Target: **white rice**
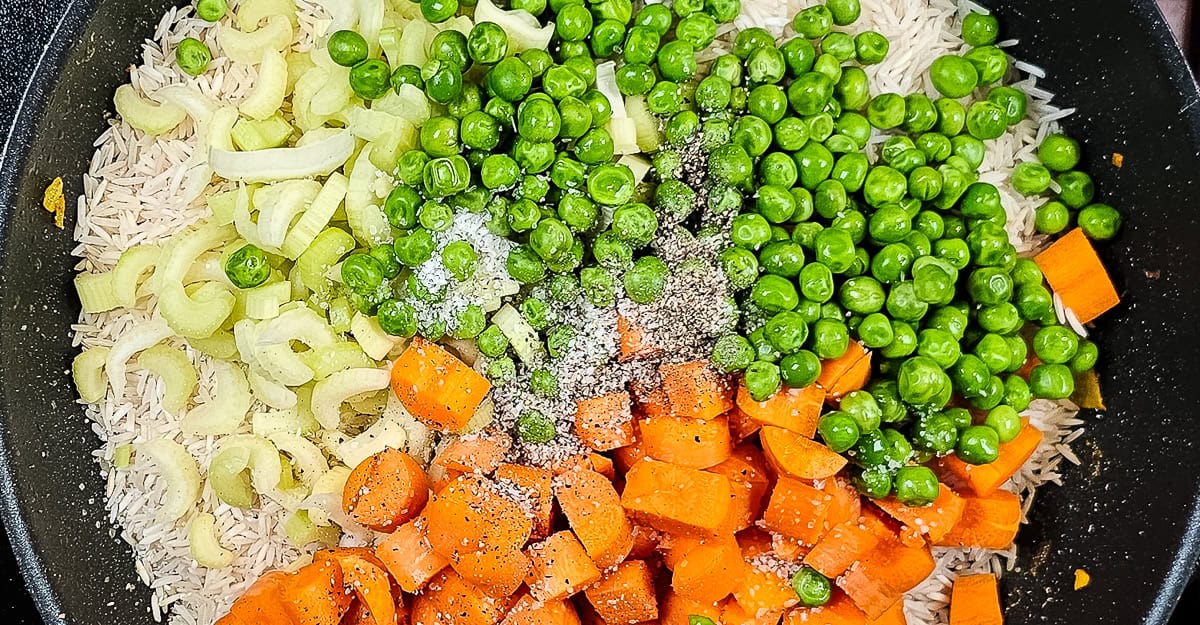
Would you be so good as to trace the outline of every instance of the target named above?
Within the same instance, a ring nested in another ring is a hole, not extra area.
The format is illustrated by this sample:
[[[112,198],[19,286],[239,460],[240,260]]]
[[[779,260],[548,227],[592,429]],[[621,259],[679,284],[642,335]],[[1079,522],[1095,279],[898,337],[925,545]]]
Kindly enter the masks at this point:
[[[175,625],[211,625],[263,571],[284,566],[301,555],[286,539],[281,528],[288,511],[268,500],[255,510],[238,510],[220,503],[206,486],[198,511],[214,513],[221,543],[238,554],[230,567],[218,570],[197,566],[189,554],[185,519],[171,526],[156,524],[153,516],[165,493],[156,473],[141,459],[125,470],[111,469],[116,447],[166,437],[182,442],[205,468],[214,450],[213,438],[183,435],[176,420],[161,407],[162,382],[131,366],[124,402],[106,399],[85,409],[103,446],[94,453],[106,478],[108,519],[133,548],[135,571],[154,594],[147,611],[160,621],[166,613]],[[149,137],[116,120],[99,138],[77,207],[78,270],[97,271],[111,269],[122,251],[136,244],[158,242],[205,215],[203,206],[183,206],[177,198],[187,160],[195,144],[190,121],[162,137]],[[874,91],[904,93],[920,90],[936,95],[924,75],[936,56],[964,49],[955,24],[968,10],[983,10],[967,0],[863,0],[863,17],[852,29],[876,29],[892,41],[892,52],[884,62],[867,70]],[[130,82],[144,95],[168,84],[191,82],[211,97],[239,101],[255,79],[254,69],[221,59],[214,35],[220,27],[192,18],[190,7],[168,11],[145,46],[139,64],[131,69]],[[1035,158],[1036,145],[1073,109],[1061,110],[1050,104],[1051,94],[1035,86],[1044,71],[1021,62],[1014,67],[1029,76],[1014,85],[1030,94],[1029,118],[990,145],[980,178],[998,186],[1008,216],[1010,236],[1021,252],[1033,252],[1045,241],[1033,232],[1035,200],[1014,192],[1008,179],[1015,164]],[[1047,482],[1061,484],[1058,468],[1064,458],[1077,465],[1079,461],[1068,445],[1084,432],[1071,402],[1035,401],[1026,414],[1047,436],[1035,455],[1007,487],[1023,496],[1027,511],[1036,488]],[[1002,551],[938,549],[936,573],[909,594],[905,609],[910,625],[934,625],[948,622],[946,607],[951,581],[961,571],[1002,573],[1015,567],[1015,547]],[[76,346],[108,345],[155,312],[145,298],[135,309],[84,315],[74,327]],[[737,27],[760,26],[791,36],[790,17],[809,1],[744,0]],[[187,35],[205,40],[218,56],[209,72],[193,80],[177,70],[173,61],[174,47]],[[330,20],[313,0],[299,0],[300,50],[307,49],[326,29]],[[189,351],[200,372],[200,397],[213,393],[212,366],[202,355]],[[1084,328],[1056,299],[1056,313],[1083,335]]]

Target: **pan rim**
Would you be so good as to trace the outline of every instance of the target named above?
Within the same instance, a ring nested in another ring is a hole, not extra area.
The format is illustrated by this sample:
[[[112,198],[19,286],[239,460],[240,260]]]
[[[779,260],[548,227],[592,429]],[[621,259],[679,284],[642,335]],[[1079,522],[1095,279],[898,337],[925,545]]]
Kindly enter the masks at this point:
[[[11,123],[4,129],[4,140],[0,147],[0,207],[11,206],[37,130],[45,112],[50,91],[45,85],[53,84],[101,0],[64,0],[61,13],[24,86],[17,91],[17,102]],[[44,560],[36,548],[11,469],[10,439],[6,424],[0,419],[0,516],[26,586],[43,621],[49,625],[67,625],[59,598],[55,592]],[[1146,625],[1166,625],[1193,575],[1200,571],[1200,490],[1190,502],[1188,526],[1181,535],[1180,544],[1145,618]],[[1181,48],[1154,0],[1128,0],[1135,14],[1144,21],[1147,39],[1159,53],[1178,59],[1165,79],[1172,88],[1200,100],[1200,88]],[[1186,121],[1196,135],[1200,137],[1200,106],[1187,111]],[[9,225],[6,213],[0,213],[0,241],[4,238]],[[8,410],[5,389],[0,386],[0,410]],[[6,278],[0,274],[0,286]]]

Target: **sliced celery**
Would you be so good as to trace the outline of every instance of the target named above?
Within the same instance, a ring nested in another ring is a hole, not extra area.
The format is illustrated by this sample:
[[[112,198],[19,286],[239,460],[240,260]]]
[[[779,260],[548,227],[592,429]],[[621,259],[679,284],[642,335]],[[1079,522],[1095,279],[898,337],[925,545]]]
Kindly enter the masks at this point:
[[[514,350],[522,361],[527,364],[538,362],[544,358],[545,354],[544,347],[536,332],[519,312],[510,305],[505,304],[493,315],[492,320],[509,340]]]
[[[478,406],[465,427],[462,433],[472,433],[481,431],[491,424],[495,415],[495,408],[494,401],[491,396],[487,396]]]
[[[232,507],[247,509],[254,505],[256,498],[247,469],[249,458],[249,453],[240,448],[226,447],[214,455],[208,468],[207,477],[208,482],[218,500]]]
[[[628,117],[625,107],[625,100],[617,85],[615,75],[616,68],[614,61],[606,61],[597,65],[596,70],[596,88],[608,99],[612,112],[612,118],[623,118]]]
[[[120,256],[116,265],[112,271],[112,287],[115,296],[120,306],[128,308],[136,305],[137,295],[137,290],[147,273],[154,268],[161,255],[161,248],[155,245],[136,245],[126,249]]]
[[[277,448],[281,452],[290,458],[292,466],[299,474],[300,483],[309,489],[315,481],[329,469],[328,463],[322,451],[313,443],[301,436],[287,432],[276,432],[267,437]]]
[[[345,199],[345,208],[348,224],[356,239],[366,245],[374,245],[392,242],[391,227],[381,207],[382,201],[375,193],[374,184],[381,171],[370,160],[374,144],[368,144],[355,161],[354,167],[349,177],[349,189]]]
[[[163,318],[176,333],[187,338],[203,338],[212,336],[230,316],[236,299],[225,285],[215,282],[204,282],[191,295],[186,291],[181,283],[175,283],[159,290],[159,311]]]
[[[269,283],[255,288],[240,290],[236,295],[243,300],[245,316],[251,319],[270,319],[275,317],[279,314],[280,306],[291,300],[291,284],[285,280],[281,282]]]
[[[337,297],[329,302],[327,311],[330,327],[336,333],[343,334],[351,331],[351,325],[353,312],[347,297]]]
[[[209,163],[215,173],[225,179],[252,182],[265,182],[328,175],[346,162],[353,153],[355,147],[353,136],[347,131],[342,131],[328,139],[300,147],[283,147],[251,152],[239,152],[216,148],[209,148]]]
[[[162,378],[165,387],[162,403],[163,407],[168,413],[176,416],[180,415],[187,406],[198,384],[198,376],[193,364],[183,350],[163,344],[159,344],[144,350],[139,356],[137,362],[139,367],[145,369]]]
[[[311,110],[311,103],[316,95],[330,78],[329,71],[315,64],[301,75],[294,85],[292,95],[292,110],[297,127],[303,131],[310,131],[321,128],[331,116],[314,114]]]
[[[313,385],[312,410],[315,417],[320,424],[329,429],[337,429],[341,423],[340,406],[344,401],[359,394],[388,388],[390,381],[390,373],[387,369],[357,368],[335,373]]]
[[[651,168],[651,162],[641,155],[627,154],[618,159],[617,164],[626,166],[630,169],[634,176],[635,182],[640,184],[645,179]]]
[[[81,304],[82,310],[86,313],[100,313],[120,307],[121,305],[113,286],[113,281],[111,271],[101,273],[80,273],[75,276],[74,281],[75,288]]]
[[[184,446],[173,440],[163,438],[141,444],[138,448],[138,452],[146,456],[155,466],[165,485],[165,494],[155,516],[157,522],[170,525],[191,511],[199,499],[201,488],[201,478],[197,462]]]
[[[637,123],[629,117],[613,117],[609,120],[607,129],[613,140],[615,154],[636,154],[641,151],[637,143]]]
[[[355,313],[351,321],[350,328],[351,333],[364,352],[374,360],[383,360],[400,341],[400,337],[390,335],[383,331],[375,317],[367,316],[360,313]]]
[[[115,399],[119,402],[123,397],[127,382],[126,378],[127,362],[133,355],[154,345],[174,335],[172,330],[162,319],[153,319],[146,322],[137,324],[117,340],[110,349],[105,362],[105,371],[112,386]]]
[[[419,134],[415,126],[407,125],[400,129],[388,132],[377,141],[373,143],[373,148],[370,157],[373,164],[382,171],[389,172],[395,169],[395,164],[403,154],[419,147]]]
[[[314,379],[322,380],[337,372],[353,368],[373,368],[377,366],[364,352],[359,343],[354,341],[342,341],[332,345],[315,348],[301,354],[301,356],[314,373]]]
[[[196,226],[185,229],[173,235],[164,247],[151,279],[151,285],[156,292],[163,288],[182,281],[192,265],[202,253],[234,239],[237,235],[235,228],[228,225],[220,225],[209,222],[203,222]]]
[[[286,346],[293,341],[299,341],[311,348],[335,344],[337,338],[322,316],[297,302],[272,320],[263,323],[256,337],[257,344],[261,346],[282,344]]]
[[[269,438],[276,433],[286,433],[305,436],[315,433],[320,427],[310,413],[302,410],[298,406],[289,409],[255,412],[251,419],[253,434]]]
[[[206,436],[230,434],[241,426],[252,403],[252,398],[248,381],[240,366],[229,362],[217,360],[212,363],[214,384],[210,401],[201,404],[188,411],[181,420],[180,427],[185,434]]]
[[[355,96],[349,82],[350,68],[334,64],[324,46],[311,51],[311,58],[317,66],[326,72],[328,79],[316,90],[308,104],[310,113],[332,118],[354,101]]]
[[[256,120],[264,120],[277,114],[285,98],[288,74],[288,67],[282,52],[272,48],[264,48],[260,58],[257,77],[239,106],[240,113]]]
[[[336,546],[340,538],[341,532],[335,525],[318,525],[311,520],[308,510],[301,509],[294,512],[284,523],[284,531],[290,542],[298,548],[303,548],[314,543],[326,547]]]
[[[237,122],[232,131],[232,138],[236,147],[243,151],[254,151],[280,147],[286,144],[288,140],[295,131],[292,127],[280,114],[274,114],[262,120],[242,119]]]
[[[253,504],[255,492],[261,495],[273,494],[279,485],[282,468],[282,462],[277,448],[267,439],[249,434],[231,435],[224,439],[209,468],[208,479],[218,497],[225,502],[238,507],[247,507]]]
[[[309,70],[316,66],[308,52],[296,52],[294,51],[286,55],[285,59],[288,66],[288,78],[286,90],[289,95],[294,93],[295,88],[302,76]]]
[[[349,187],[349,181],[344,175],[335,172],[331,174],[310,204],[288,231],[280,249],[284,256],[295,261],[313,242],[343,202]]]
[[[258,347],[256,353],[256,359],[264,373],[271,379],[285,386],[299,386],[312,380],[314,375],[313,371],[297,353],[287,344],[272,344]]]
[[[117,88],[114,97],[114,105],[121,118],[131,126],[151,135],[161,135],[173,130],[187,117],[187,113],[183,108],[165,103],[157,103],[140,96],[132,85],[126,84]]]
[[[251,31],[258,27],[261,21],[276,15],[284,16],[292,23],[293,27],[298,27],[299,23],[296,7],[294,0],[243,0],[237,4],[235,16],[235,24],[238,29],[244,31]]]
[[[94,403],[103,399],[107,391],[108,381],[104,366],[110,351],[108,347],[99,346],[86,349],[74,357],[72,364],[72,376],[82,401],[86,403]]]
[[[219,225],[232,225],[234,212],[236,205],[238,190],[231,190],[223,192],[212,194],[207,197],[207,203],[212,215],[212,221]]]
[[[405,24],[400,40],[400,46],[398,62],[400,65],[411,64],[421,68],[428,60],[427,49],[425,43],[429,33],[433,31],[433,27],[423,19],[414,19]]]
[[[399,91],[391,91],[383,97],[372,102],[371,111],[388,114],[407,121],[417,127],[425,123],[432,115],[432,107],[424,92],[414,85],[401,85]],[[356,120],[352,118],[351,123],[358,121],[362,123],[367,120]]]
[[[213,515],[208,513],[201,513],[194,516],[189,525],[188,532],[189,552],[193,559],[202,566],[210,568],[224,568],[230,565],[235,557],[235,553],[221,546],[215,525],[215,519]]]
[[[357,246],[355,239],[343,230],[336,228],[327,228],[321,232],[296,260],[301,279],[306,286],[315,293],[325,293],[329,287],[329,282],[324,276],[326,271]]]
[[[175,84],[162,87],[152,94],[152,98],[156,101],[183,109],[186,113],[198,126],[207,123],[213,116],[220,106],[215,99],[202,93],[195,85],[187,84]]]
[[[297,395],[285,386],[259,373],[251,368],[247,373],[247,379],[254,397],[269,407],[282,410],[293,408],[297,402]]]
[[[652,154],[658,150],[662,142],[662,134],[658,126],[658,120],[650,111],[646,103],[645,97],[640,95],[626,97],[625,106],[628,116],[635,123],[637,145],[642,153]]]
[[[401,48],[401,38],[402,32],[399,27],[391,26],[382,29],[379,34],[379,44],[384,55],[392,67],[397,67],[399,63]]]
[[[246,64],[255,64],[260,62],[263,49],[284,50],[294,42],[294,32],[291,21],[286,17],[279,14],[268,17],[265,24],[252,31],[244,31],[228,27],[219,28],[216,39],[224,55],[234,62]]]
[[[297,215],[301,214],[315,199],[322,189],[322,185],[314,180],[287,180],[266,186],[254,194],[254,204],[259,213],[257,224],[259,237],[263,244],[272,248],[278,248],[283,245],[287,232]]]
[[[133,463],[135,450],[133,444],[123,444],[115,447],[113,451],[113,466],[118,469],[128,469]]]
[[[197,339],[195,338],[186,340],[190,346],[200,352],[216,359],[229,360],[237,357],[237,350],[235,341],[232,333],[222,330],[216,332],[210,337]]]
[[[389,418],[380,418],[369,428],[339,446],[337,452],[340,459],[349,467],[355,467],[375,454],[383,451],[388,448],[404,450],[406,446],[408,438],[407,432],[403,425]]]

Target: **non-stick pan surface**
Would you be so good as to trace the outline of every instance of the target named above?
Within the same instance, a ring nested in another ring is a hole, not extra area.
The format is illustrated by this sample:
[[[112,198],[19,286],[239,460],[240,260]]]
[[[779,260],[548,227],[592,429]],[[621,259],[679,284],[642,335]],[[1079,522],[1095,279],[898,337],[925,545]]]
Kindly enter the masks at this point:
[[[1042,85],[1058,94],[1057,104],[1080,109],[1064,123],[1069,133],[1086,140],[1087,169],[1095,175],[1100,196],[1125,212],[1128,226],[1103,252],[1125,301],[1097,325],[1108,414],[1088,416],[1087,434],[1074,445],[1084,463],[1064,469],[1064,487],[1039,490],[1030,525],[1020,534],[1021,565],[1004,578],[1008,623],[1164,624],[1193,567],[1200,524],[1196,500],[1200,485],[1200,373],[1200,226],[1200,94],[1152,0],[992,0],[1009,36],[1021,39],[1016,55],[1049,71]],[[88,454],[98,444],[78,405],[67,372],[73,354],[69,328],[79,311],[71,285],[71,227],[55,231],[39,204],[42,188],[57,175],[65,177],[69,196],[78,195],[95,137],[103,130],[113,94],[170,0],[37,0],[29,9],[61,11],[62,19],[41,61],[28,50],[11,50],[12,35],[0,34],[0,50],[38,63],[9,138],[0,171],[0,487],[3,519],[46,623],[142,625],[150,622],[147,592],[137,584],[129,551],[104,518],[102,477]],[[1090,587],[1072,591],[1073,572],[1079,567],[1093,575]],[[1123,169],[1110,164],[1113,152],[1124,154]]]

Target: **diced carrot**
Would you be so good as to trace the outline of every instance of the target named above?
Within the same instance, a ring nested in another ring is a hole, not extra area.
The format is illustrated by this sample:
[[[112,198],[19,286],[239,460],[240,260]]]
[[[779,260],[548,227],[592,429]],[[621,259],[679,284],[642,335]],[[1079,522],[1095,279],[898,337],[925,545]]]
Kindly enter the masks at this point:
[[[494,625],[500,622],[508,606],[506,600],[486,594],[478,587],[470,583],[452,569],[447,569],[442,571],[430,581],[426,590],[415,596],[411,615],[412,625]]]
[[[492,473],[502,462],[512,446],[512,438],[503,432],[486,432],[459,437],[450,442],[433,460],[433,464],[444,467],[449,471],[461,473]]]
[[[658,531],[643,525],[633,525],[633,545],[628,556],[629,560],[640,560],[645,559],[655,552],[663,535]]]
[[[800,389],[788,388],[780,390],[770,398],[762,402],[754,401],[742,383],[737,390],[737,405],[752,420],[762,425],[771,425],[784,428],[806,437],[811,438],[815,433],[825,398],[825,390],[815,384]]]
[[[902,600],[905,593],[918,585],[933,571],[935,563],[927,546],[916,547],[903,545],[897,540],[882,540],[874,549],[848,569],[836,582],[855,604],[870,619],[876,619],[882,616],[896,603]]]
[[[795,478],[815,480],[828,478],[837,474],[848,463],[843,456],[832,451],[824,445],[786,429],[774,426],[764,426],[758,435],[767,459],[779,474]]]
[[[601,573],[586,552],[583,546],[573,533],[566,529],[553,534],[541,542],[530,545],[526,552],[532,563],[526,579],[530,592],[534,598],[542,601],[569,597],[585,587],[600,579]]]
[[[948,534],[963,515],[965,501],[944,484],[940,486],[938,498],[930,506],[910,507],[902,504],[893,497],[879,500],[873,500],[875,504],[909,529],[927,536],[934,544]]]
[[[599,582],[587,588],[584,593],[598,615],[609,625],[630,625],[656,620],[659,615],[654,576],[650,567],[645,560],[626,560],[612,570],[605,573]]]
[[[868,620],[866,625],[908,625],[907,618],[904,613],[904,602],[901,601],[896,603],[882,615],[875,619]]]
[[[391,578],[382,564],[370,550],[340,549],[331,549],[314,556],[314,563],[319,562],[323,559],[332,559],[340,565],[345,587],[350,590],[370,615],[372,621],[377,625],[395,625],[400,621],[399,617],[403,612],[402,595],[392,592]]]
[[[723,625],[778,625],[782,615],[782,611],[770,611],[766,612],[750,611],[745,608],[732,597],[721,604],[721,617],[719,622]]]
[[[702,469],[714,466],[729,458],[732,445],[727,419],[721,417],[702,419],[679,417],[660,416],[645,418],[639,421],[638,427],[643,447],[650,458],[692,468]]]
[[[401,588],[406,592],[413,593],[419,590],[437,573],[450,564],[449,560],[432,549],[425,535],[425,522],[423,517],[419,517],[399,527],[380,542],[376,548],[376,555]]]
[[[771,481],[762,452],[752,444],[743,444],[735,448],[728,459],[708,470],[728,477],[731,487],[731,503],[727,517],[719,529],[719,533],[734,533],[748,527],[761,515],[767,495],[771,488]]]
[[[738,543],[731,536],[706,540],[688,549],[678,561],[673,569],[672,586],[675,592],[686,597],[708,603],[722,600],[735,590],[741,581],[744,565]]]
[[[660,385],[654,385],[642,380],[635,380],[630,383],[631,396],[634,403],[635,412],[641,416],[672,416],[673,414],[668,397],[664,388]]]
[[[532,533],[532,521],[520,504],[502,493],[497,484],[482,476],[464,475],[436,493],[425,510],[428,540],[433,549],[450,560],[452,568],[461,575],[492,593],[509,595],[523,582],[530,563],[520,551]]]
[[[431,463],[427,473],[427,478],[429,482],[429,488],[434,492],[440,491],[444,487],[467,473],[462,471],[450,470],[438,465]]]
[[[627,473],[630,468],[639,461],[647,457],[646,451],[640,437],[640,432],[638,431],[637,420],[635,420],[633,441],[628,445],[611,451],[616,471],[621,474]]]
[[[819,540],[804,558],[804,563],[830,578],[838,577],[852,564],[870,552],[878,543],[878,536],[860,520],[853,520],[837,525]]]
[[[822,606],[814,608],[796,607],[784,615],[783,625],[870,625],[867,617],[846,595],[835,590],[829,602]]]
[[[425,472],[417,462],[407,454],[392,448],[388,448],[365,460],[352,470],[343,491],[342,504],[346,513],[359,524],[381,532],[388,532],[418,515],[428,500],[428,486]]]
[[[1025,464],[1036,450],[1043,438],[1043,434],[1026,420],[1016,438],[1009,442],[1000,445],[998,459],[992,463],[984,465],[970,465],[960,460],[954,455],[948,455],[938,459],[935,466],[935,470],[942,481],[957,490],[966,489],[977,495],[984,496],[991,495]]]
[[[616,392],[581,400],[576,403],[575,431],[581,442],[590,448],[599,451],[607,451],[628,445],[633,441],[633,419],[631,407],[632,401],[628,392],[623,390]]]
[[[554,481],[554,493],[559,505],[581,543],[597,566],[606,569],[619,563],[628,555],[633,543],[632,526],[621,504],[621,500],[612,483],[604,476],[593,471],[577,469],[558,475]]]
[[[750,529],[738,534],[737,538],[742,555],[743,565],[743,573],[741,582],[733,591],[734,599],[747,611],[753,613],[779,613],[797,603],[797,595],[790,585],[790,580],[787,576],[788,565],[772,553],[772,537],[759,529]]]
[[[1011,545],[1017,534],[1021,519],[1021,503],[1018,495],[1002,490],[998,490],[987,496],[971,496],[963,497],[963,509],[961,517],[951,530],[939,539],[932,541],[934,545],[967,548],[1004,549]]]
[[[954,582],[951,594],[950,609],[950,625],[1002,625],[1003,620],[996,577],[990,574],[959,576]]]
[[[377,625],[369,610],[364,603],[356,599],[352,601],[351,606],[341,621],[340,625]],[[218,620],[218,624],[222,623]]]
[[[500,625],[580,625],[580,620],[575,608],[571,602],[560,599],[541,601],[535,599],[527,593],[522,593],[502,621]]]
[[[1071,309],[1081,323],[1088,323],[1120,303],[1120,298],[1103,264],[1091,243],[1080,228],[1075,228],[1060,238],[1039,254],[1034,259],[1049,284],[1061,299],[1064,306]]]
[[[284,587],[293,575],[282,571],[270,571],[261,576],[239,597],[233,603],[228,614],[216,622],[220,625],[294,625],[295,622],[285,608]],[[340,569],[334,574],[340,576]]]
[[[298,625],[338,625],[348,610],[354,596],[345,590],[345,579],[342,567],[336,560],[327,559],[310,563],[284,579],[279,591],[284,599],[284,607],[292,617],[292,622]]]
[[[507,480],[521,488],[531,497],[533,521],[532,539],[542,539],[550,534],[554,519],[553,474],[549,470],[532,466],[506,463],[499,466],[495,472],[495,477],[498,481]]]
[[[782,476],[776,483],[763,516],[763,520],[766,528],[797,540],[806,545],[814,545],[832,527],[858,516],[860,511],[860,501],[857,493],[847,492],[847,488],[839,479],[824,480],[820,489],[801,481]]]
[[[717,603],[709,603],[693,600],[669,590],[664,593],[660,607],[660,625],[690,625],[690,616],[703,616],[711,619],[715,622],[719,622],[722,607]]]
[[[797,539],[780,534],[773,534],[771,537],[772,553],[779,558],[788,562],[800,562],[805,558],[811,549],[808,545]]]
[[[616,469],[614,461],[607,456],[597,453],[590,453],[587,458],[590,461],[591,469],[611,480],[616,480]]]
[[[826,401],[835,402],[847,393],[864,388],[869,379],[871,368],[871,355],[860,343],[851,342],[843,355],[837,358],[822,361],[822,368],[816,384],[826,390],[827,395]]]
[[[748,438],[758,431],[762,427],[761,423],[754,420],[739,407],[736,405],[727,415],[729,422],[730,430],[735,442],[740,443]]]
[[[728,478],[722,475],[643,458],[626,473],[626,483],[620,502],[636,521],[665,532],[693,533],[708,534],[716,530],[727,517],[731,503],[731,488]]]
[[[658,547],[665,567],[670,570],[674,570],[675,566],[683,559],[687,552],[706,541],[717,540],[717,536],[705,536],[681,534],[675,535],[666,534]]]
[[[663,349],[655,345],[646,331],[622,315],[618,315],[617,324],[620,351],[619,362],[625,362],[655,358],[663,354]]]
[[[658,368],[662,381],[662,385],[672,410],[676,416],[698,419],[711,419],[726,413],[734,406],[733,397],[733,388],[727,377],[719,373],[705,360],[684,363],[664,363]]]
[[[391,384],[393,391],[410,413],[431,428],[439,431],[456,433],[464,430],[491,387],[490,382],[465,363],[438,345],[417,336],[393,364],[391,372]]]

